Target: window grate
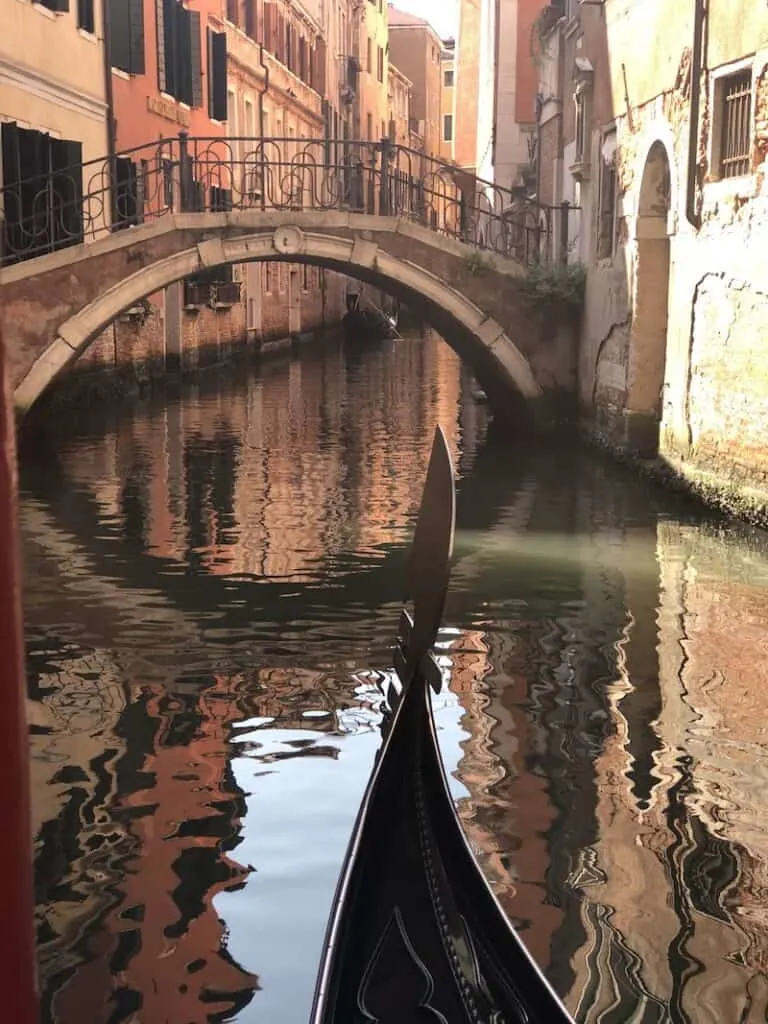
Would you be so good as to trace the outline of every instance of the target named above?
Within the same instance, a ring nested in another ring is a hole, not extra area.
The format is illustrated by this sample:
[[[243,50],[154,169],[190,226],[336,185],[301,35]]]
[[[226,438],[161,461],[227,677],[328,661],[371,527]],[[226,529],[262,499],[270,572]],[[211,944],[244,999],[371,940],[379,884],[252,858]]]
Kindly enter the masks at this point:
[[[722,124],[720,144],[720,174],[722,178],[731,178],[749,173],[751,140],[751,90],[752,80],[751,69],[731,76],[724,80],[722,88]]]

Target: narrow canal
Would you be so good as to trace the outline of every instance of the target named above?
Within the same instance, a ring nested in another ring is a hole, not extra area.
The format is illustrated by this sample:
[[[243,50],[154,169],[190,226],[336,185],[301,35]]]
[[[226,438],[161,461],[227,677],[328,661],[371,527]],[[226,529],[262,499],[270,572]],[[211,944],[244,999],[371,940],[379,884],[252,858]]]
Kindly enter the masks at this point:
[[[331,345],[252,371],[210,372],[181,395],[95,415],[76,430],[57,428],[24,454],[21,478],[40,974],[46,1021],[61,1024],[303,1024],[308,1015],[321,940],[341,859],[378,742],[379,685],[389,671],[407,547],[434,426],[441,422],[454,450],[460,479],[453,581],[440,642],[447,686],[435,702],[441,745],[470,842],[503,905],[579,1022],[728,1022],[765,1020],[768,958],[768,763],[764,704],[768,678],[768,547],[760,536],[710,520],[585,453],[497,440],[458,360],[438,337],[413,335],[357,350]]]

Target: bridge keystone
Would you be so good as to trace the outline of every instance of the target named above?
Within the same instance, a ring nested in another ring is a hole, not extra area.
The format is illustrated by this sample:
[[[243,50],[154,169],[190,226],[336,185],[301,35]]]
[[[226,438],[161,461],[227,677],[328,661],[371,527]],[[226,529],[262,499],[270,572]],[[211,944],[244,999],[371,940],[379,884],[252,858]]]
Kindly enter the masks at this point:
[[[224,249],[224,243],[222,238],[214,238],[198,244],[197,249],[200,261],[202,267],[213,267],[218,266],[226,262],[227,258]]]
[[[361,238],[357,238],[354,243],[350,258],[350,262],[362,267],[371,269],[375,267],[377,259],[378,248],[378,244],[372,241],[368,241]]]

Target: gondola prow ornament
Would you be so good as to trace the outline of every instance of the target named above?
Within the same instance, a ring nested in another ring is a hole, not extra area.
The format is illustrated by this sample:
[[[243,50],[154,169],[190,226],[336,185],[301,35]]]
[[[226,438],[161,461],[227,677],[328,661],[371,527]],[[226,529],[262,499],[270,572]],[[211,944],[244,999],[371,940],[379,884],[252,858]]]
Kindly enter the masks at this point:
[[[455,519],[455,481],[448,447],[442,430],[437,427],[409,563],[406,599],[413,612],[403,611],[396,667],[403,690],[367,787],[344,862],[327,931],[310,1024],[563,1024],[572,1020],[509,923],[474,859],[456,814],[438,748],[428,683],[440,686],[440,672],[431,652],[441,620],[447,589]]]

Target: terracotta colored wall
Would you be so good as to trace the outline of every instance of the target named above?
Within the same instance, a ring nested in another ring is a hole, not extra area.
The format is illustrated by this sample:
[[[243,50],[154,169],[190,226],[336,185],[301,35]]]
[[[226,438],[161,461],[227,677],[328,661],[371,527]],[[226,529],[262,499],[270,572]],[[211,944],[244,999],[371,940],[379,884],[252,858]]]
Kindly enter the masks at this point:
[[[161,94],[158,83],[156,0],[144,0],[144,30],[145,74],[127,76],[123,71],[114,70],[112,74],[117,150],[129,149],[159,138],[173,136],[183,129],[193,135],[220,137],[224,135],[225,125],[211,121],[208,115],[207,94],[208,73],[206,35],[210,17],[217,17],[220,12],[220,0],[196,0],[193,8],[201,14],[201,46],[203,97],[203,107],[190,108],[172,98]],[[163,115],[149,106],[164,109]]]

